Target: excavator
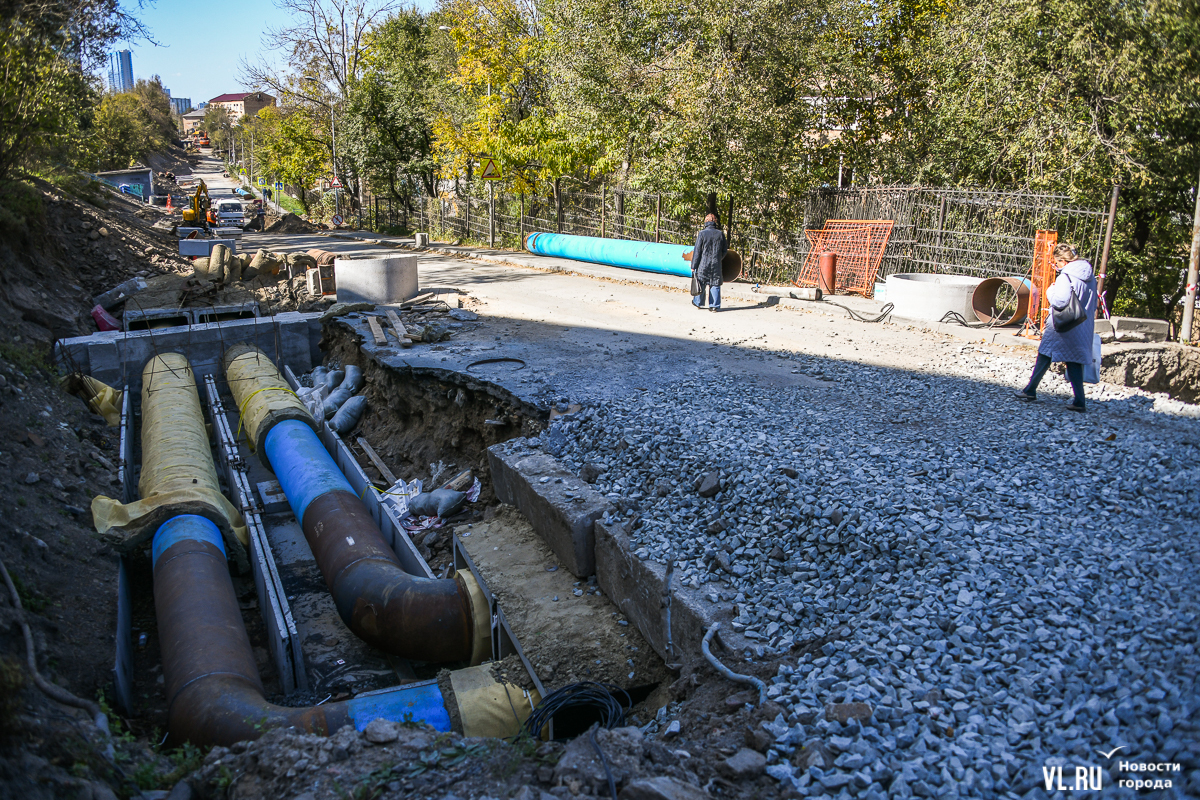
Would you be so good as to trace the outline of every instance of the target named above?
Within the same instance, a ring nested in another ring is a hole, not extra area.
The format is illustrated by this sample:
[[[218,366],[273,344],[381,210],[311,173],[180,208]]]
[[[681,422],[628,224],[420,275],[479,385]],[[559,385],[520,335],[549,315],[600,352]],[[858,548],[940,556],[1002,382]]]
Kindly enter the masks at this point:
[[[207,212],[211,204],[208,188],[204,181],[200,180],[197,189],[191,199],[190,207],[183,209],[182,214],[184,222],[197,227],[208,228]]]

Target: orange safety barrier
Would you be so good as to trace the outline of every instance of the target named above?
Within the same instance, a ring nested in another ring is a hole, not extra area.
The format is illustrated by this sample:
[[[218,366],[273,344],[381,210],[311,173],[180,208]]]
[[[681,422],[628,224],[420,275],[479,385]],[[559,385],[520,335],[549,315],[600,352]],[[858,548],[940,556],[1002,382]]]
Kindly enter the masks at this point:
[[[819,273],[819,258],[822,253],[836,253],[837,292],[856,294],[871,297],[884,252],[894,225],[893,220],[827,220],[822,230],[805,230],[811,246],[800,273],[793,283],[800,287],[817,286]]]
[[[1023,335],[1033,338],[1039,338],[1050,312],[1050,306],[1046,296],[1046,291],[1056,280],[1056,276],[1053,252],[1058,242],[1058,232],[1054,230],[1037,230],[1034,242],[1034,256],[1030,274],[1031,289],[1030,310]]]

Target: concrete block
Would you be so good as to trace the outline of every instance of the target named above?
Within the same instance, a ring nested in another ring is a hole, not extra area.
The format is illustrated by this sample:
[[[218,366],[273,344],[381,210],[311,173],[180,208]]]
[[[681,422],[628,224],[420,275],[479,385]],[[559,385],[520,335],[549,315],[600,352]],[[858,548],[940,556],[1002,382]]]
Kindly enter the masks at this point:
[[[887,279],[885,291],[889,301],[894,304],[893,316],[904,319],[935,322],[942,319],[950,310],[959,313],[970,323],[976,320],[972,304],[973,291],[984,279],[965,276],[918,273],[891,274]]]
[[[1121,317],[1113,316],[1111,322],[1116,341],[1137,342],[1163,342],[1168,339],[1169,327],[1166,321],[1161,320]]]
[[[533,527],[568,570],[578,577],[587,577],[595,572],[594,537],[594,524],[611,507],[606,499],[547,454],[525,448],[522,439],[488,447],[488,460],[494,489],[499,500],[516,507],[528,519]]]
[[[1103,343],[1113,342],[1114,338],[1114,330],[1111,320],[1102,318],[1095,320],[1094,333],[1100,336]]]
[[[668,638],[663,602],[666,585],[666,565],[639,559],[633,551],[623,526],[597,521],[595,525],[595,546],[597,582],[601,589],[638,629],[664,661],[681,663],[701,656],[701,642],[709,626],[718,620],[723,623],[720,635],[722,643],[739,652],[750,643],[727,624],[734,617],[732,603],[711,601],[703,595],[723,590],[721,584],[706,584],[703,589],[693,589],[675,584],[671,587],[671,611],[670,640],[675,648],[672,656],[668,651]]]
[[[180,239],[179,244],[180,255],[185,256],[207,257],[211,255],[212,248],[218,244],[222,244],[228,247],[232,256],[238,252],[236,248],[237,242],[233,239]]]
[[[418,260],[416,255],[391,255],[381,258],[338,258],[334,264],[338,302],[367,302],[382,305],[412,299],[418,292]]]

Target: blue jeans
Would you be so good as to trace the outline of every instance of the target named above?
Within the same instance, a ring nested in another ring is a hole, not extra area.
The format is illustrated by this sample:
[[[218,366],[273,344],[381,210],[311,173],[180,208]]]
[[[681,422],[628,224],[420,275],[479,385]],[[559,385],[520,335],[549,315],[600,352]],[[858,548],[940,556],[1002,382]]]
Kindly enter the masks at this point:
[[[709,298],[709,308],[720,308],[720,301],[721,289],[720,285],[706,286],[701,283],[702,293],[692,298],[692,302],[698,309],[703,307],[703,299],[707,291]]]
[[[1086,403],[1083,385],[1083,364],[1074,362],[1065,362],[1067,377],[1073,391],[1073,404],[1084,408]],[[1034,396],[1039,385],[1052,363],[1052,359],[1048,355],[1038,354],[1034,369],[1029,382],[1023,391],[1029,395]]]

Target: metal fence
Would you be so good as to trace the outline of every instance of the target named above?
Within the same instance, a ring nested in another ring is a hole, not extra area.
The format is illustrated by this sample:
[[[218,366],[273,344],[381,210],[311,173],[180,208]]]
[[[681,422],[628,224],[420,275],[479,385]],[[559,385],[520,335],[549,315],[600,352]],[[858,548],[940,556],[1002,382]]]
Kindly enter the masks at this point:
[[[1084,206],[1063,195],[909,186],[816,189],[804,195],[754,203],[720,203],[731,248],[743,254],[743,280],[766,284],[787,284],[797,279],[811,246],[804,230],[819,230],[829,220],[890,220],[894,223],[877,279],[899,272],[933,272],[984,277],[1028,274],[1032,262],[1034,238],[1038,230],[1057,230],[1061,241],[1073,243],[1082,255],[1097,263],[1108,214],[1101,208]],[[482,180],[468,181],[443,181],[437,197],[420,197],[410,205],[384,198],[369,198],[363,210],[363,224],[376,230],[391,228],[428,231],[433,239],[477,242],[508,249],[522,249],[524,236],[534,232],[555,232],[612,238],[691,244],[702,221],[706,208],[689,197],[606,187],[569,190],[546,182],[537,193],[516,194]]]

